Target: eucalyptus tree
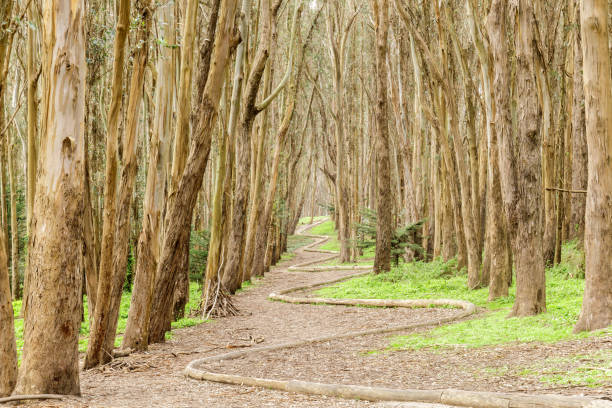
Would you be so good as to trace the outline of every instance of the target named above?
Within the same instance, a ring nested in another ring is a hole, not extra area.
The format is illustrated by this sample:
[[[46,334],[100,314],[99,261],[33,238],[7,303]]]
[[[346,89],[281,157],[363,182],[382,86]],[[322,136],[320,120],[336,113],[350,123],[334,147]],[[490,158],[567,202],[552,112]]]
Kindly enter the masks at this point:
[[[232,52],[238,41],[234,28],[238,0],[221,0],[218,17],[206,85],[200,98],[197,122],[190,145],[189,155],[177,189],[175,201],[167,207],[165,219],[166,231],[156,275],[155,295],[152,307],[153,312],[149,335],[149,342],[162,342],[168,327],[167,320],[168,312],[172,305],[172,290],[178,273],[175,267],[180,261],[180,245],[190,232],[193,211],[199,191],[201,187],[211,145],[212,132],[218,113],[220,98],[227,66]]]
[[[106,146],[106,156],[103,223],[101,239],[101,249],[96,296],[93,324],[91,328],[92,337],[97,339],[89,343],[85,364],[85,368],[96,366],[100,361],[100,355],[106,331],[106,324],[110,303],[110,298],[112,275],[112,254],[115,236],[117,176],[118,168],[117,145],[121,112],[126,41],[129,28],[130,14],[130,0],[121,0],[119,4],[116,32],[114,43],[114,56],[112,80],[112,93],[109,107]]]
[[[377,131],[376,140],[376,150],[378,171],[377,188],[377,220],[376,243],[376,254],[374,266],[375,273],[390,271],[391,249],[391,242],[393,230],[390,156],[390,142],[388,124],[388,109],[387,94],[388,86],[387,79],[388,75],[387,64],[389,17],[389,5],[387,0],[371,2],[375,18],[376,42],[376,110]]]
[[[53,0],[43,2],[43,57],[42,72],[45,89],[42,102],[42,122],[40,152],[40,168],[34,202],[28,258],[29,281],[37,283],[26,286],[27,307],[24,316],[24,350],[16,390],[20,394],[54,393],[80,395],[78,345],[81,318],[82,294],[81,252],[82,248],[85,149],[84,142],[85,88],[86,69],[85,52],[85,1],[66,2]]]
[[[162,241],[162,215],[167,187],[167,169],[169,165],[169,151],[173,109],[175,64],[174,51],[175,34],[173,6],[168,4],[158,10],[163,28],[163,42],[157,58],[157,82],[155,90],[155,104],[156,108],[153,131],[151,138],[144,205],[143,225],[138,240],[138,259],[126,329],[123,339],[123,347],[138,350],[146,349],[148,345],[148,330],[155,277]]]
[[[498,133],[502,197],[511,235],[514,259],[516,263],[516,299],[511,314],[515,316],[524,316],[538,314],[546,311],[546,294],[543,249],[543,226],[540,220],[540,208],[543,198],[541,144],[541,130],[542,112],[537,93],[537,75],[542,63],[541,56],[535,46],[534,31],[537,27],[535,19],[534,6],[531,1],[519,0],[515,30],[516,76],[516,92],[518,123],[518,137],[514,141],[510,130]],[[511,119],[509,103],[510,72],[507,63],[507,56],[501,43],[493,51],[495,70],[494,90],[497,108],[500,112],[500,119],[509,124]]]
[[[608,36],[608,26],[609,7],[606,0],[583,0],[580,9],[586,122],[586,134],[588,150],[588,180],[584,245],[586,262],[586,282],[582,309],[577,323],[574,329],[576,332],[604,328],[612,323],[612,265],[610,261],[610,252],[612,248],[612,203],[610,199],[612,192],[612,74]]]

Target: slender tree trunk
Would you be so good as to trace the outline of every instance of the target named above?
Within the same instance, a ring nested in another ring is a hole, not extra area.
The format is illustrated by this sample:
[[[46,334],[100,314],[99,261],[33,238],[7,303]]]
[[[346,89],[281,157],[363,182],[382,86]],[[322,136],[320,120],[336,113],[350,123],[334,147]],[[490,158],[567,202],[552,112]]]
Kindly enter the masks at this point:
[[[106,143],[106,159],[103,221],[97,295],[94,314],[93,325],[90,331],[90,339],[84,364],[84,368],[91,368],[99,364],[101,357],[102,344],[104,340],[108,318],[113,272],[112,268],[116,213],[117,165],[117,143],[119,136],[119,125],[122,101],[124,63],[125,59],[125,49],[130,17],[130,0],[121,0],[119,6],[116,38],[115,36],[112,87],[112,91],[108,117],[108,133]]]
[[[148,330],[155,277],[155,272],[159,261],[162,233],[161,226],[166,187],[167,169],[169,158],[169,142],[172,123],[173,103],[173,80],[175,69],[175,59],[171,48],[163,47],[157,63],[158,80],[155,92],[155,103],[156,109],[150,147],[145,196],[144,200],[142,229],[138,239],[138,258],[127,324],[123,340],[123,348],[130,348],[144,351],[148,346]],[[173,44],[175,40],[174,36],[173,15],[171,4],[166,6],[160,10],[161,19],[164,24],[164,38],[168,43]]]
[[[225,72],[232,50],[235,45],[234,28],[237,0],[222,0],[219,10],[217,27],[207,80],[200,103],[198,122],[190,146],[190,151],[182,177],[181,175],[174,202],[168,204],[165,220],[166,231],[159,264],[157,270],[157,277],[152,307],[149,342],[163,342],[167,326],[164,312],[171,308],[173,283],[178,273],[175,266],[181,256],[179,244],[188,236],[192,214],[203,178],[210,150],[211,134],[217,114]]]
[[[253,198],[251,205],[247,238],[245,246],[245,256],[242,280],[244,281],[248,280],[253,276],[262,276],[264,272],[264,256],[260,256],[266,252],[268,224],[265,219],[265,211],[260,204],[263,202],[265,208],[264,169],[266,159],[264,149],[268,127],[268,118],[269,114],[266,110],[262,116],[257,139],[257,149]],[[270,85],[272,81],[269,64],[264,73],[264,91],[268,94]]]
[[[27,306],[24,319],[24,350],[16,393],[21,394],[50,393],[80,395],[78,356],[78,340],[81,321],[82,293],[82,250],[85,148],[84,142],[85,88],[86,69],[85,50],[85,1],[66,2],[46,0],[43,5],[43,31],[44,35],[43,76],[46,85],[43,99],[40,168],[35,198],[28,257],[29,281],[37,283],[27,287]]]
[[[0,231],[0,397],[10,395],[15,385],[17,377],[17,360],[15,334],[13,317],[14,315],[10,292],[9,277],[4,241],[6,239],[3,231]]]
[[[573,90],[574,94],[572,112],[572,183],[571,188],[574,190],[586,190],[588,181],[588,161],[587,142],[585,128],[585,94],[583,82],[583,60],[580,9],[579,4],[576,7],[576,19],[574,23],[578,25],[574,30],[574,63]],[[578,240],[579,248],[584,244],[585,223],[585,212],[586,198],[584,194],[573,194],[571,200],[571,219],[569,236]]]
[[[273,159],[268,179],[270,179],[263,210],[259,218],[257,228],[257,244],[254,255],[253,264],[253,268],[250,275],[244,277],[248,279],[252,276],[263,276],[265,269],[264,261],[265,259],[265,245],[268,241],[268,233],[272,219],[272,212],[277,190],[279,166],[280,166],[281,154],[283,150],[289,129],[295,110],[296,100],[298,88],[298,79],[299,75],[295,75],[288,90],[289,94],[283,116],[281,124],[277,132]],[[314,89],[313,89],[306,114],[305,125],[306,127],[314,94]],[[302,138],[304,133],[302,130]]]
[[[344,129],[346,121],[344,103],[345,80],[344,76],[345,62],[345,47],[348,35],[355,19],[356,14],[351,17],[345,26],[341,26],[345,23],[338,14],[339,11],[346,12],[348,4],[341,7],[337,1],[328,3],[327,8],[327,24],[330,55],[332,64],[333,96],[332,106],[333,106],[334,131],[336,147],[336,169],[335,192],[336,198],[335,214],[337,218],[336,226],[340,243],[340,262],[350,262],[350,197],[347,184],[347,165],[348,157],[346,150],[345,133]]]
[[[5,98],[10,58],[12,50],[13,35],[10,34],[12,21],[13,0],[3,2],[0,6],[0,131],[4,130],[7,126],[5,122]],[[4,250],[6,257],[5,261],[8,268],[8,255],[9,251],[6,194],[7,185],[6,174],[7,176],[6,165],[7,160],[5,146],[0,146],[0,153],[2,161],[1,168],[0,202],[2,219],[2,227],[6,238],[3,243],[5,245]],[[6,137],[2,139],[2,143],[9,143]],[[9,289],[9,299],[10,297],[10,287]]]
[[[192,113],[192,102],[191,98],[192,92],[194,51],[196,34],[196,26],[198,19],[198,0],[187,0],[183,26],[183,36],[180,66],[180,85],[178,93],[178,105],[171,173],[170,186],[167,202],[167,208],[174,204],[178,184],[183,173],[188,154],[189,144],[189,120]],[[179,269],[176,282],[173,288],[173,309],[172,314],[181,314],[188,300],[189,288],[189,273],[188,269],[189,243],[191,232],[191,222],[188,230],[178,246],[179,256],[175,267]],[[218,2],[212,5],[211,20],[209,24],[215,24]],[[201,70],[207,70],[206,66],[201,66]],[[198,83],[199,93],[202,94]],[[213,40],[209,35],[208,40]],[[208,35],[211,32],[209,27]]]
[[[247,81],[242,103],[243,109],[237,136],[236,152],[236,184],[232,210],[230,239],[228,245],[227,261],[223,273],[223,285],[231,293],[235,292],[241,282],[242,276],[242,264],[244,256],[244,250],[248,202],[250,190],[251,148],[251,137],[254,120],[259,113],[277,96],[280,89],[286,82],[292,70],[293,56],[293,44],[301,10],[301,6],[297,7],[294,14],[289,54],[289,65],[285,76],[277,88],[265,99],[264,106],[255,102],[265,67],[270,51],[270,47],[274,45],[270,36],[273,24],[280,5],[278,1],[271,6],[269,0],[261,2],[264,23],[261,34],[263,40],[257,50],[249,77]]]
[[[19,242],[17,218],[17,201],[16,203],[17,188],[16,171],[14,163],[15,159],[14,142],[15,135],[11,138],[7,138],[7,142],[8,150],[7,155],[9,175],[10,185],[10,198],[11,220],[11,273],[12,277],[11,286],[11,293],[13,300],[17,300],[20,296],[20,283],[18,266],[19,248]],[[6,132],[9,134],[12,132]]]
[[[88,302],[88,310],[90,326],[93,326],[93,320],[95,313],[98,283],[98,261],[96,256],[95,243],[94,217],[91,199],[90,176],[90,162],[88,152],[85,152],[85,172],[84,187],[85,191],[84,208],[84,216],[83,220],[84,224],[83,251],[83,259],[85,271],[86,287],[86,291]],[[85,133],[85,145],[89,147],[87,133]]]
[[[213,310],[211,306],[215,301],[215,293],[218,283],[221,279],[221,273],[223,269],[225,261],[222,245],[225,220],[223,219],[224,195],[224,190],[226,186],[226,178],[231,179],[231,170],[228,177],[227,166],[229,152],[227,148],[228,136],[224,130],[221,130],[219,135],[218,152],[218,158],[215,187],[213,199],[212,214],[208,255],[205,272],[204,281],[205,288],[202,294],[204,304],[203,313],[208,314]]]
[[[487,107],[487,128],[488,140],[487,155],[488,159],[487,180],[487,227],[489,235],[487,254],[490,260],[489,269],[489,301],[502,297],[508,296],[508,287],[512,279],[512,263],[510,247],[508,245],[508,236],[506,216],[503,211],[503,205],[500,179],[498,135],[508,138],[511,131],[511,125],[508,99],[500,101],[501,97],[510,98],[509,93],[502,95],[495,95],[496,110],[493,110],[493,90],[483,69],[483,80],[489,83],[488,92],[485,96]],[[493,1],[486,23],[495,65],[495,78],[493,86],[507,86],[508,83],[501,85],[500,81],[507,81],[507,66],[501,66],[507,62],[507,9],[503,1]],[[500,90],[496,87],[495,92]]]
[[[554,164],[555,148],[554,135],[552,121],[552,104],[548,74],[544,68],[537,68],[537,80],[542,106],[542,124],[541,128],[542,138],[542,183],[544,187],[555,187],[555,162]],[[555,191],[544,189],[543,214],[543,254],[545,265],[552,265],[554,261],[555,233]]]
[[[610,54],[608,42],[608,25],[609,7],[606,0],[583,0],[581,4],[581,30],[583,42],[584,82],[586,122],[586,134],[589,158],[585,232],[584,242],[586,266],[586,280],[584,297],[581,312],[574,330],[576,332],[606,328],[612,323],[612,264],[609,259],[612,248],[612,159],[612,88]]]
[[[29,235],[30,222],[32,218],[37,170],[38,151],[37,120],[38,108],[37,93],[38,79],[37,68],[35,62],[34,51],[37,32],[36,30],[29,29],[27,39],[27,140],[27,230]],[[27,12],[27,16],[31,22],[34,18],[33,6],[29,5]]]
[[[377,92],[376,105],[376,121],[377,125],[376,146],[378,171],[377,190],[377,216],[376,249],[374,268],[375,273],[390,271],[391,249],[391,243],[393,231],[390,156],[390,145],[388,123],[387,80],[387,57],[389,21],[389,6],[387,0],[371,1],[374,10],[376,33],[375,47],[376,51],[376,88]],[[343,159],[338,157],[339,161]]]
[[[138,0],[136,4],[137,14],[141,23],[136,36],[138,44],[143,44],[138,49],[134,57],[133,70],[130,86],[127,110],[127,117],[123,142],[123,156],[124,162],[120,177],[115,238],[113,252],[113,267],[110,308],[108,314],[108,320],[102,352],[100,359],[104,363],[110,361],[114,347],[120,305],[127,268],[127,262],[131,233],[130,222],[135,180],[138,167],[136,147],[138,136],[140,113],[142,107],[144,79],[148,58],[149,40],[152,21],[150,0]],[[138,262],[137,253],[135,258]]]

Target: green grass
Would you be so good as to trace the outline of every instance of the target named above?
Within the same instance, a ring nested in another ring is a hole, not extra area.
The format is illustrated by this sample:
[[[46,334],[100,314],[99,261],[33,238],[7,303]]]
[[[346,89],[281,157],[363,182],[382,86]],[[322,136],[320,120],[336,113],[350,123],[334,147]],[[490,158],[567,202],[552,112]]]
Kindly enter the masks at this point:
[[[310,244],[315,241],[314,240],[314,239],[308,237],[297,235],[292,235],[288,237],[287,242],[287,253],[291,253],[295,251],[297,249]]]
[[[301,217],[298,222],[298,225],[307,225],[311,223],[311,217],[307,216],[308,217]],[[327,216],[316,216],[312,218],[312,222],[315,223],[317,222],[325,219],[329,217]]]
[[[612,350],[601,350],[588,353],[582,353],[536,361],[528,364],[506,365],[499,367],[489,367],[473,372],[474,377],[478,378],[521,377],[528,380],[556,386],[580,386],[592,388],[600,387],[612,384]]]
[[[190,294],[189,301],[186,307],[185,317],[172,323],[172,329],[188,327],[197,325],[205,321],[198,317],[190,317],[193,311],[198,310],[201,297],[201,288],[199,284],[192,282],[190,285]],[[122,339],[121,335],[125,330],[131,297],[131,293],[127,292],[123,292],[121,300],[117,330],[118,335],[116,337],[115,346],[120,347]],[[21,358],[23,346],[23,319],[18,319],[21,309],[22,301],[14,301],[13,306],[15,317],[15,330],[18,353],[18,358]],[[84,302],[85,319],[81,324],[79,342],[79,352],[86,352],[88,345],[88,339],[90,331],[88,314],[89,312],[87,298],[85,295]]]
[[[581,259],[573,243],[563,247],[563,260],[561,264],[547,270],[547,312],[537,316],[518,318],[507,318],[515,297],[515,287],[511,287],[509,297],[487,302],[488,289],[467,290],[466,275],[456,275],[454,261],[446,262],[438,260],[429,263],[417,262],[401,265],[388,273],[361,277],[318,290],[317,294],[325,297],[342,298],[421,299],[436,298],[446,298],[467,300],[488,311],[484,317],[440,327],[427,333],[393,337],[389,346],[393,349],[407,349],[440,348],[457,346],[468,347],[475,347],[516,342],[555,342],[563,340],[582,338],[593,335],[608,335],[612,333],[610,328],[591,333],[572,334],[572,330],[580,311],[584,287],[584,280],[568,278],[579,268],[575,263],[576,259]]]
[[[340,252],[340,243],[337,237],[338,234],[335,228],[334,222],[330,220],[310,229],[309,233],[316,235],[322,235],[330,237],[328,241],[318,247],[318,249],[334,251]],[[372,247],[365,250],[360,257],[360,262],[367,260],[375,256],[375,248]],[[338,261],[332,261],[331,265],[338,264]]]
[[[322,245],[318,246],[318,249],[336,251],[340,251],[340,244],[337,238],[337,231],[335,230],[334,221],[327,221],[323,223],[310,229],[309,232],[314,235],[321,235],[330,237],[330,239]]]

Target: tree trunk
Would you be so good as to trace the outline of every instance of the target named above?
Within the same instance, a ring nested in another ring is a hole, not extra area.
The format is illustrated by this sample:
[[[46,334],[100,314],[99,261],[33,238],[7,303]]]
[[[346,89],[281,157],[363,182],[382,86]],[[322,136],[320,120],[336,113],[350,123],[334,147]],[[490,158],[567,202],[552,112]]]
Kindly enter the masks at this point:
[[[130,233],[130,213],[132,206],[135,180],[138,167],[136,148],[138,137],[138,128],[142,103],[144,78],[149,54],[147,46],[140,46],[134,56],[133,71],[131,79],[126,117],[125,134],[123,140],[123,154],[124,164],[121,172],[118,199],[118,208],[113,255],[113,267],[110,308],[108,314],[108,320],[102,353],[100,360],[105,363],[111,360],[114,347],[120,305],[127,268],[127,260],[129,251]],[[150,6],[150,0],[138,0],[136,4],[136,10],[140,23],[136,37],[138,44],[148,44],[152,21]],[[134,256],[137,261],[138,256]]]
[[[581,29],[583,42],[584,82],[586,125],[586,134],[588,149],[588,180],[584,245],[585,249],[585,272],[586,280],[584,297],[581,312],[574,330],[576,332],[605,328],[612,323],[612,264],[609,259],[612,248],[612,91],[610,56],[608,45],[608,24],[609,8],[606,0],[583,0],[581,4]]]
[[[86,11],[84,1],[65,2],[46,0],[43,7],[44,25],[43,77],[46,84],[43,100],[40,159],[41,167],[38,176],[28,255],[28,271],[30,281],[37,284],[28,286],[26,295],[28,304],[24,318],[24,350],[16,394],[33,394],[44,393],[80,395],[78,343],[82,302],[82,284],[81,257],[82,251],[85,147],[84,143],[85,85],[86,72],[84,23]]]
[[[574,63],[573,90],[574,94],[572,112],[572,181],[571,188],[574,190],[586,190],[588,181],[588,165],[587,142],[585,128],[585,92],[583,82],[583,59],[581,31],[580,28],[581,22],[579,5],[577,7],[575,24],[579,25],[574,30]],[[584,194],[573,194],[571,200],[571,220],[570,224],[569,237],[577,239],[579,247],[583,247],[585,228],[585,212],[586,198]]]
[[[13,1],[9,0],[3,2],[0,6],[0,131],[4,131],[7,126],[5,122],[5,104],[4,104],[10,59],[12,48],[13,36],[10,32],[12,28],[10,27],[12,20]],[[5,239],[3,243],[5,245],[4,250],[6,257],[5,261],[8,268],[8,255],[9,251],[6,194],[7,183],[6,178],[6,165],[7,159],[6,154],[6,150],[3,145],[0,149],[0,155],[2,156],[1,171],[0,202],[2,219],[2,226],[4,233]],[[3,138],[2,143],[9,143],[8,138]],[[9,299],[11,293],[9,287]]]
[[[495,79],[494,84],[496,104],[500,117],[508,125],[498,135],[502,196],[511,234],[516,264],[516,279],[517,283],[516,298],[511,316],[524,316],[538,314],[546,311],[546,295],[542,237],[542,224],[540,220],[540,210],[543,200],[540,123],[542,114],[536,93],[537,87],[536,71],[541,63],[537,59],[533,30],[537,27],[534,20],[533,6],[530,0],[519,0],[516,40],[517,68],[516,78],[517,84],[517,112],[519,120],[519,129],[515,154],[511,133],[510,96],[509,97],[510,79],[504,42],[494,43],[493,50],[495,69]],[[504,4],[496,7],[501,12],[506,9]]]
[[[229,238],[227,258],[223,274],[223,284],[232,294],[238,288],[242,277],[242,265],[244,253],[248,201],[250,191],[251,149],[251,137],[253,125],[255,118],[278,94],[279,88],[284,86],[292,70],[295,32],[298,24],[301,7],[296,8],[293,21],[289,53],[289,63],[286,74],[277,88],[262,103],[266,105],[256,104],[256,98],[261,82],[265,66],[269,56],[270,48],[274,45],[270,36],[273,24],[280,5],[278,1],[270,8],[269,0],[261,1],[263,26],[261,34],[263,40],[257,50],[245,89],[242,104],[243,110],[238,131],[236,149],[236,184],[231,217],[231,230]]]
[[[148,330],[155,277],[155,272],[159,261],[162,233],[161,223],[166,189],[167,167],[169,159],[169,141],[172,123],[173,101],[173,78],[175,70],[175,59],[171,48],[163,47],[157,63],[158,80],[155,92],[155,105],[156,109],[150,146],[146,188],[143,209],[143,217],[142,228],[138,241],[138,258],[126,328],[123,340],[123,348],[130,348],[138,350],[145,350],[148,346]],[[164,24],[164,39],[171,44],[175,42],[174,33],[172,5],[167,5],[160,10],[161,19]]]
[[[192,113],[192,93],[194,49],[196,34],[196,26],[198,19],[198,2],[194,0],[187,0],[183,24],[183,45],[181,50],[180,73],[180,85],[178,93],[178,104],[170,182],[167,206],[174,205],[178,184],[183,173],[188,154],[189,144],[189,120]],[[178,246],[177,263],[174,267],[180,269],[174,286],[172,314],[184,309],[187,300],[189,283],[188,268],[189,246],[191,223],[190,221],[189,229]],[[210,24],[215,24],[216,8],[212,4]],[[170,316],[170,310],[164,314]],[[202,65],[201,70],[208,69]],[[210,35],[206,38],[211,40]],[[168,320],[167,325],[171,324]],[[210,34],[211,26],[208,32]]]
[[[390,271],[391,249],[391,241],[393,233],[392,204],[390,157],[390,145],[388,123],[387,80],[387,45],[389,25],[389,6],[387,0],[371,1],[375,17],[376,37],[375,45],[376,53],[376,81],[377,85],[376,112],[377,133],[376,138],[376,147],[378,171],[377,188],[377,216],[376,249],[374,267],[375,273]],[[343,159],[338,157],[339,162]]]
[[[30,222],[32,218],[37,170],[38,151],[37,128],[37,120],[38,108],[37,93],[38,77],[34,54],[36,30],[29,29],[27,39],[27,136],[27,230],[29,235]],[[31,22],[34,18],[34,7],[30,5],[27,11],[27,17]]]
[[[16,176],[16,171],[14,163],[15,159],[14,142],[15,135],[11,138],[7,138],[8,153],[7,155],[10,185],[10,198],[11,220],[11,272],[12,276],[11,283],[11,293],[13,300],[17,300],[20,296],[20,283],[18,266],[19,248],[19,243],[17,219],[17,206],[16,197],[17,193]],[[9,134],[12,132],[6,132]]]
[[[210,150],[211,134],[217,116],[220,96],[226,69],[235,42],[234,33],[234,20],[237,0],[222,0],[219,10],[218,22],[208,76],[200,104],[198,122],[190,146],[190,150],[183,175],[181,176],[175,199],[172,204],[168,203],[165,219],[166,231],[159,264],[157,270],[157,278],[155,286],[156,295],[153,300],[150,327],[149,342],[163,342],[166,329],[165,312],[171,308],[173,284],[178,272],[174,266],[180,261],[180,243],[188,237],[193,210],[202,181]]]
[[[265,211],[260,204],[263,202],[265,208],[265,198],[264,169],[266,161],[264,149],[268,127],[268,120],[269,113],[265,111],[259,124],[256,151],[255,178],[253,184],[253,199],[251,206],[246,244],[245,245],[245,256],[242,280],[247,281],[253,276],[262,276],[264,272],[264,255],[266,250],[268,225],[265,219]],[[272,81],[270,68],[268,64],[264,73],[264,92],[268,93],[270,84]]]
[[[508,245],[508,236],[506,216],[503,211],[503,206],[500,179],[498,136],[509,137],[511,129],[509,106],[509,100],[500,101],[501,95],[496,95],[496,110],[492,108],[494,102],[490,100],[494,94],[489,84],[489,89],[487,105],[488,116],[487,121],[488,144],[487,151],[488,162],[487,177],[487,228],[489,235],[487,249],[487,255],[490,259],[489,270],[489,301],[508,296],[508,287],[512,279],[512,263],[510,247]],[[502,1],[494,1],[491,7],[486,24],[492,51],[495,61],[495,81],[494,86],[500,86],[499,81],[506,81],[507,67],[501,65],[507,63],[507,10]],[[502,96],[509,99],[509,92]]]
[[[3,231],[0,231],[0,397],[10,395],[15,385],[17,377],[17,360],[15,336],[13,316],[14,316],[9,283],[9,275],[4,242],[5,238]]]
[[[112,85],[112,91],[108,117],[108,133],[106,143],[106,159],[103,222],[97,294],[93,322],[90,332],[90,339],[85,359],[84,368],[90,368],[99,364],[102,345],[105,336],[110,300],[111,285],[113,274],[112,264],[115,233],[117,176],[117,143],[119,136],[119,127],[122,99],[126,39],[129,28],[130,14],[130,0],[121,0],[119,4],[117,27],[117,32],[114,45],[114,55]]]

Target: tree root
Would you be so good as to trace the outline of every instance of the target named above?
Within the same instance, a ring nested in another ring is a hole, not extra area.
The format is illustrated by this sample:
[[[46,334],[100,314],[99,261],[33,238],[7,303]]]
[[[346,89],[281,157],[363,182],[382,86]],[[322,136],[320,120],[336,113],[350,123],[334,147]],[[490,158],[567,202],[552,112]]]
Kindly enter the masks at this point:
[[[205,316],[206,319],[213,318],[230,317],[239,315],[239,311],[232,301],[231,295],[223,286],[219,279],[218,281],[209,286],[205,300],[202,305],[201,315]]]
[[[31,400],[36,400],[59,399],[63,399],[69,397],[65,395],[51,394],[34,394],[32,395],[14,395],[6,397],[0,398],[0,404],[11,402]]]

